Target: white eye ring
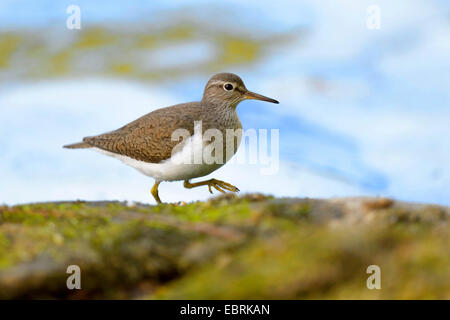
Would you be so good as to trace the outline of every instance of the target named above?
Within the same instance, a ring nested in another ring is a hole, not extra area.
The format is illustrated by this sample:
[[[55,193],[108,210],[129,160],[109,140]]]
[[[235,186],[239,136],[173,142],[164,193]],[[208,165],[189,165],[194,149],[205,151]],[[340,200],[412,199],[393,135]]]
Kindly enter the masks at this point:
[[[223,86],[224,90],[228,91],[232,91],[234,88],[234,86],[230,83],[225,83]]]

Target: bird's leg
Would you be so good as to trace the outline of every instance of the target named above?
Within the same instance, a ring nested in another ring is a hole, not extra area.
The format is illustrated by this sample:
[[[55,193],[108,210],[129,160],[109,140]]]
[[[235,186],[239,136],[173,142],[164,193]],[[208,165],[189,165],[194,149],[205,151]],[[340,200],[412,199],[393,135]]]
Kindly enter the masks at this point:
[[[214,179],[210,179],[208,180],[194,183],[190,183],[189,180],[185,180],[184,183],[184,187],[189,189],[192,188],[207,185],[209,189],[210,193],[212,193],[212,191],[211,187],[213,187],[217,190],[223,193],[227,192],[225,190],[233,192],[239,192],[240,190],[236,187],[226,182],[219,180]]]
[[[158,204],[162,203],[159,197],[158,191],[158,187],[161,181],[156,180],[154,185],[153,186],[151,190],[151,193]]]

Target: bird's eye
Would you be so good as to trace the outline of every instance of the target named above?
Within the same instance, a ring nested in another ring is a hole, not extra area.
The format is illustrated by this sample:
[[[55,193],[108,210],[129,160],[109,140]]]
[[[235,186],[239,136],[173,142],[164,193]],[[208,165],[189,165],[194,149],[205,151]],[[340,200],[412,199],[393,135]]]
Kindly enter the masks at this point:
[[[234,89],[233,85],[229,83],[227,83],[224,85],[224,88],[226,91],[230,91]]]

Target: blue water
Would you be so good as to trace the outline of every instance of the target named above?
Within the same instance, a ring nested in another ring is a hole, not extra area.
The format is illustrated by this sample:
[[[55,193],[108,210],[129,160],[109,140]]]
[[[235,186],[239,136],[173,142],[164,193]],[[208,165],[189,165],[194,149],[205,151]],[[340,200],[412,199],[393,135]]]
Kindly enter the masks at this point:
[[[276,128],[280,130],[280,172],[273,176],[261,176],[255,166],[226,166],[212,175],[232,182],[245,192],[259,191],[282,196],[303,196],[318,197],[368,195],[382,195],[410,201],[450,204],[450,3],[446,1],[376,1],[381,10],[381,29],[371,30],[366,28],[367,8],[374,1],[280,1],[264,4],[258,1],[221,1],[211,6],[209,1],[150,1],[130,2],[76,1],[81,8],[82,25],[129,23],[158,20],[161,12],[179,12],[180,8],[201,19],[237,30],[250,30],[273,34],[290,33],[297,36],[291,41],[271,50],[263,60],[252,66],[237,66],[228,70],[240,74],[249,89],[278,99],[281,105],[271,105],[253,101],[244,101],[237,109],[245,128]],[[62,150],[60,146],[85,136],[113,129],[155,108],[174,103],[200,99],[203,87],[209,75],[196,75],[170,83],[146,85],[121,79],[57,80],[42,83],[18,82],[0,87],[0,146],[3,152],[0,156],[0,171],[3,177],[0,187],[0,202],[11,203],[79,198],[92,199],[121,199],[150,201],[147,189],[151,181],[112,159],[103,158],[94,153]],[[38,1],[1,1],[0,6],[0,28],[14,30],[45,27],[58,28],[65,26],[66,8],[72,2]],[[161,191],[166,200],[190,200],[207,198],[207,190],[185,191],[177,184],[166,184]],[[189,46],[189,58],[204,59],[205,43]],[[170,64],[170,54],[164,63]]]

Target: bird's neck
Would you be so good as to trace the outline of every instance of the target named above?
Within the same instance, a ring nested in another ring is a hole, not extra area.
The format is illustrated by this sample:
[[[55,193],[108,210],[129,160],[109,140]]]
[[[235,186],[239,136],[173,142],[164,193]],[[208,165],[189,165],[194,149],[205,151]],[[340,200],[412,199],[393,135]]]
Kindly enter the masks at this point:
[[[201,103],[203,107],[208,109],[212,111],[220,112],[235,113],[237,105],[240,102],[231,103],[228,101],[216,100],[218,101],[206,101],[202,100]]]
[[[236,111],[236,107],[237,103],[233,106],[228,103],[219,102],[215,103],[208,102],[207,104],[202,104],[202,106],[205,110],[205,118],[211,126],[216,126],[220,129],[223,128],[238,129],[242,128],[242,126]]]

